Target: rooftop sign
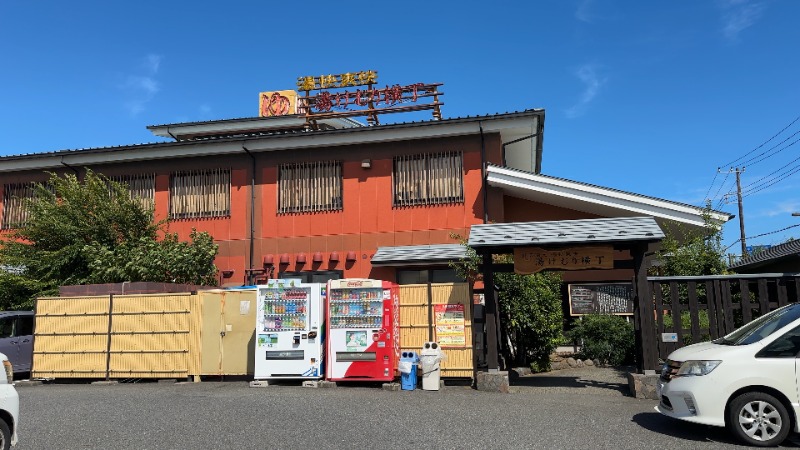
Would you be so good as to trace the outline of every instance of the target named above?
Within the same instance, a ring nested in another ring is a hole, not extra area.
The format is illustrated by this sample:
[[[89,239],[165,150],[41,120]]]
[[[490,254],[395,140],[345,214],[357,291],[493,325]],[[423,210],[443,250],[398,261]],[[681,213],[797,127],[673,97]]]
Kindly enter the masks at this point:
[[[298,98],[297,113],[306,115],[306,127],[316,128],[316,120],[340,117],[366,116],[368,124],[375,125],[379,123],[378,114],[426,110],[433,110],[433,119],[441,119],[439,96],[443,94],[437,90],[441,83],[417,83],[406,85],[386,85],[382,88],[376,86],[378,79],[377,71],[369,70],[328,75],[299,77],[297,81],[298,90],[303,91],[305,95]]]
[[[267,117],[287,115],[297,113],[297,92],[293,90],[284,90],[278,91],[263,92],[259,94],[259,117]]]

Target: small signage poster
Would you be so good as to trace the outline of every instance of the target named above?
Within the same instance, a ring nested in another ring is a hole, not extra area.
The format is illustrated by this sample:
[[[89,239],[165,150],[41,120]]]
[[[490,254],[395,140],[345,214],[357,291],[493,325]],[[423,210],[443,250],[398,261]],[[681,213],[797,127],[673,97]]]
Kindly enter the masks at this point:
[[[465,322],[465,305],[461,304],[436,304],[434,307],[434,319],[436,334],[436,339],[440,346],[445,347],[466,347]]]
[[[568,284],[570,313],[573,317],[588,314],[602,314],[633,315],[633,283],[586,283],[582,284]]]

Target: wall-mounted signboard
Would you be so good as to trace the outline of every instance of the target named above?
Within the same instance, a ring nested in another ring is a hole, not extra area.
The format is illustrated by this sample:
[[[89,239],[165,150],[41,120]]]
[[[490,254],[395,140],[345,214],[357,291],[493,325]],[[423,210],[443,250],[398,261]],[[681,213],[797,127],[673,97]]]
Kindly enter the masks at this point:
[[[571,316],[577,316],[596,313],[622,315],[633,315],[633,287],[632,283],[586,283],[582,284],[568,284],[570,312]]]
[[[601,269],[612,269],[614,266],[612,246],[582,246],[558,249],[547,249],[536,247],[518,247],[514,249],[514,269],[517,274],[530,274],[549,269],[568,270]]]

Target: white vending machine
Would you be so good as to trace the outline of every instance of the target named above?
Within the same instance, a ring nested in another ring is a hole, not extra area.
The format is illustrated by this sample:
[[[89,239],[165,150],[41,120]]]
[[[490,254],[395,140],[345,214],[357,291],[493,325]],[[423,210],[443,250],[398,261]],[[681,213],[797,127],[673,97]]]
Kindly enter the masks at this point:
[[[257,285],[257,302],[254,380],[295,379],[319,379],[323,377],[324,321],[323,308],[327,284],[313,283],[302,283],[297,280],[278,280],[269,280],[268,285]]]

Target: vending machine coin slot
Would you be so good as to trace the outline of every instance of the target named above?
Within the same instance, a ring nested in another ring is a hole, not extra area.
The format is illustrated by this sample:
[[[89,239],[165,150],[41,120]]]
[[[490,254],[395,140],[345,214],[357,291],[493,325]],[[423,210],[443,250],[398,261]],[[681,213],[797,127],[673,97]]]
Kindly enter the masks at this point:
[[[300,343],[301,335],[298,333],[293,336],[293,344],[295,345],[299,345]]]

